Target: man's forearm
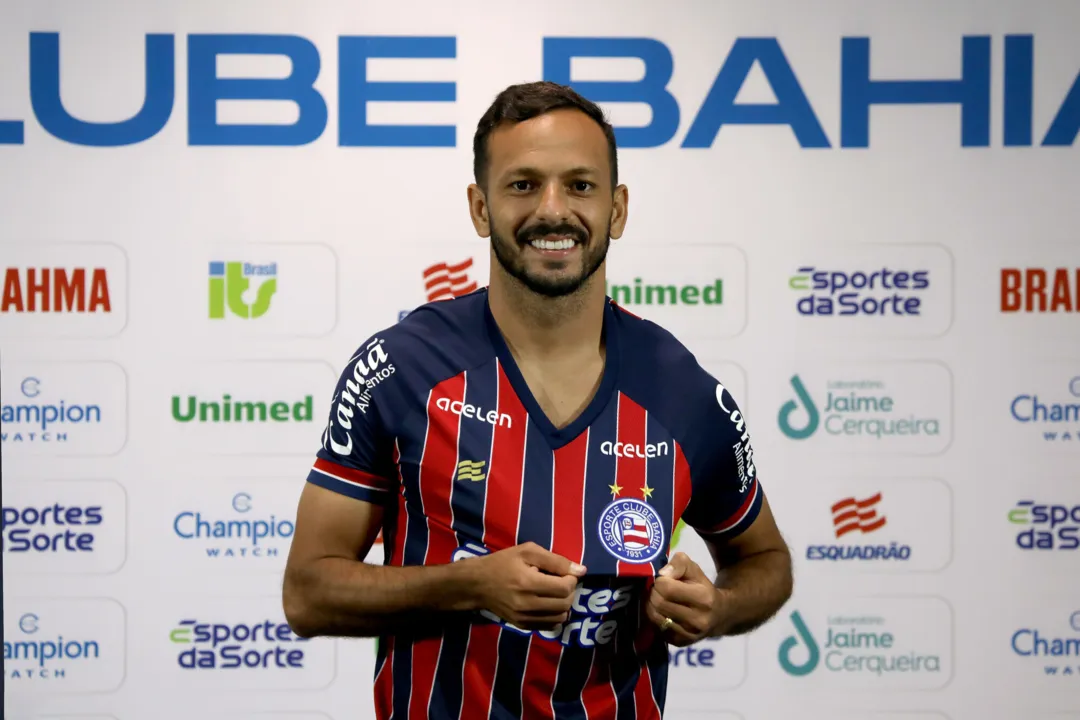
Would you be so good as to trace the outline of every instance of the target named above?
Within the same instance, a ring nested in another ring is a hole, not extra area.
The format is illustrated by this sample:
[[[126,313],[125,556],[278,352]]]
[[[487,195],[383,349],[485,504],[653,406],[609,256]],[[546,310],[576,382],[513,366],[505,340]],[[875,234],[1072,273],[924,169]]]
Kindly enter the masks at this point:
[[[294,631],[305,637],[324,635],[334,636],[367,637],[403,631],[422,632],[427,624],[434,626],[447,614],[477,609],[477,582],[473,579],[471,562],[467,560],[444,565],[397,567],[376,565],[340,558],[323,558],[293,572],[285,581],[284,602],[287,618]]]
[[[790,597],[792,590],[792,575],[790,554],[782,550],[770,550],[744,558],[719,572],[715,583],[721,599],[711,636],[745,634],[757,628],[771,618]]]

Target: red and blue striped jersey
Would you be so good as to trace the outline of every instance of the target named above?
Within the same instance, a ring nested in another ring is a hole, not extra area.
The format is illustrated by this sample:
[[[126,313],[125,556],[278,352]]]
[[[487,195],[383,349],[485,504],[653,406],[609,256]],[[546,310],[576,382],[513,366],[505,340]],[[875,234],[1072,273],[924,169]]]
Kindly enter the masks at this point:
[[[732,397],[670,333],[607,302],[603,326],[607,357],[598,391],[582,414],[566,427],[555,427],[535,401],[490,312],[486,288],[462,297],[427,304],[361,345],[340,376],[323,440],[307,481],[357,499],[386,506],[383,536],[386,565],[433,565],[496,551],[529,541],[586,566],[567,623],[548,631],[526,632],[486,612],[456,616],[431,632],[380,637],[374,686],[376,714],[379,720],[565,718],[658,719],[664,707],[669,657],[667,646],[643,611],[655,575],[667,561],[673,529],[680,519],[703,534],[730,538],[752,524],[763,502],[745,421]]]

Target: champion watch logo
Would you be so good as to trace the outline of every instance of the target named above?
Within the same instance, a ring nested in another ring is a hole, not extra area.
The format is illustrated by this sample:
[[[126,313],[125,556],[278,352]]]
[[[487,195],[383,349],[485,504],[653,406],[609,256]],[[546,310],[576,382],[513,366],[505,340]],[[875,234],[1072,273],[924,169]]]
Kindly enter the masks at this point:
[[[644,501],[630,498],[616,500],[609,504],[601,515],[598,526],[599,536],[605,548],[612,555],[622,561],[637,564],[649,563],[660,554],[664,541],[664,529],[658,513]]]
[[[478,286],[476,281],[470,279],[467,272],[473,265],[473,258],[468,258],[460,263],[452,265],[443,262],[432,265],[423,271],[423,275],[428,302],[449,299],[473,292]]]
[[[885,516],[877,516],[876,507],[883,497],[880,492],[870,497],[860,501],[850,497],[840,501],[832,506],[833,520],[836,538],[840,538],[851,532],[871,533],[885,526],[886,522]]]

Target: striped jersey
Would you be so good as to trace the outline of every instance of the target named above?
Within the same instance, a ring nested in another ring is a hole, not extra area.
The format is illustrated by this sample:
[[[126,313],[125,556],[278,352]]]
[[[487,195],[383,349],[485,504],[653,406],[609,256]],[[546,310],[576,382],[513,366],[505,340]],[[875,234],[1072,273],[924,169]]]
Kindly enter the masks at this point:
[[[668,670],[668,646],[643,611],[654,577],[667,561],[673,530],[681,520],[706,536],[732,537],[751,525],[763,503],[745,421],[729,392],[666,330],[606,302],[603,326],[607,356],[598,391],[582,414],[566,427],[555,427],[534,399],[490,312],[486,287],[461,297],[428,303],[362,344],[340,375],[322,442],[307,481],[386,509],[383,534],[387,566],[432,565],[490,553],[529,541],[588,567],[577,588],[569,620],[551,630],[524,632],[486,611],[451,616],[434,630],[380,637],[373,685],[378,720],[564,718],[645,720],[662,716]]]

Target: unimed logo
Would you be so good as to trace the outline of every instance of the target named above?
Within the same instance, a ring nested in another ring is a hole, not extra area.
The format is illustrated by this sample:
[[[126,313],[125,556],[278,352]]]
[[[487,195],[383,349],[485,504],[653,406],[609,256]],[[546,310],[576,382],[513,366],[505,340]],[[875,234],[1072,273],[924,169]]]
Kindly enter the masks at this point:
[[[1006,268],[1001,270],[1001,286],[1000,309],[1002,313],[1065,313],[1080,312],[1080,268],[1056,267],[1058,268]]]
[[[184,397],[175,395],[171,398],[172,418],[178,422],[187,423],[259,423],[282,422],[313,422],[313,395],[307,395],[298,401],[234,399],[230,393],[224,393],[220,400],[203,400],[194,395]]]

